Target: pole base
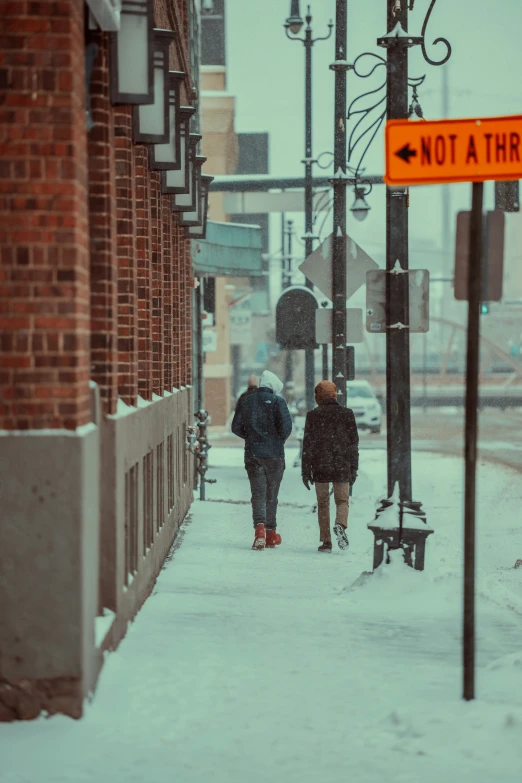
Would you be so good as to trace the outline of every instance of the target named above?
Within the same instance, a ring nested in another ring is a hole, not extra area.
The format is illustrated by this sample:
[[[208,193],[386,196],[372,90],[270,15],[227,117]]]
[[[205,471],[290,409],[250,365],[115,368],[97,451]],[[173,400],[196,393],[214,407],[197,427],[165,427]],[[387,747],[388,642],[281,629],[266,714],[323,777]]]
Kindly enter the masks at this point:
[[[374,535],[374,548],[373,567],[374,571],[382,564],[386,550],[386,563],[390,563],[389,550],[403,549],[405,563],[416,570],[424,571],[426,538],[435,531],[427,525],[426,516],[419,501],[398,501],[391,498],[383,499],[376,513],[376,519],[368,527]],[[389,520],[390,510],[393,506],[397,506],[397,525],[379,524],[379,517],[386,511]]]

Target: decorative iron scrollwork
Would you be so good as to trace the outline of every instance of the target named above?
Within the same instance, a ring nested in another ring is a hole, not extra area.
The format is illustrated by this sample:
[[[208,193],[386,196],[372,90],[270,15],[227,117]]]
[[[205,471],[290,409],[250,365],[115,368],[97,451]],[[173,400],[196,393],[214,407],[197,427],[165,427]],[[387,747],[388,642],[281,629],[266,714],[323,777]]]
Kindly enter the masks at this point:
[[[422,28],[421,35],[422,41],[421,46],[424,59],[431,65],[438,66],[445,64],[449,59],[451,57],[452,49],[450,42],[444,37],[437,37],[432,43],[433,47],[439,43],[443,43],[446,47],[446,55],[440,60],[435,60],[429,57],[426,48],[426,37],[425,35],[427,26],[429,22],[431,14],[437,0],[431,0]]]

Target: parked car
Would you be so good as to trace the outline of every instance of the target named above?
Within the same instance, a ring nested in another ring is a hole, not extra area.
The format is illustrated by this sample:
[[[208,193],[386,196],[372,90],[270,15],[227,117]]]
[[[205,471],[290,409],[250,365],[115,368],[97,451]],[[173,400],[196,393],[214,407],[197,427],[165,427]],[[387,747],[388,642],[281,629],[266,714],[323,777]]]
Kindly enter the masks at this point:
[[[369,382],[364,380],[347,381],[347,405],[353,410],[358,428],[370,430],[373,434],[379,434],[381,430],[382,416],[382,408]]]

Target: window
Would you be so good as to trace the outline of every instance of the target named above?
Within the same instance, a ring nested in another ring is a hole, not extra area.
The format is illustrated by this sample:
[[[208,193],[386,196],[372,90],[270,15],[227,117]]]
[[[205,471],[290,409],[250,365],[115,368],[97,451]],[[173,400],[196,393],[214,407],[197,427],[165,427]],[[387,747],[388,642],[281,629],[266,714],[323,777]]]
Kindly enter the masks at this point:
[[[144,552],[151,548],[153,541],[154,534],[153,529],[153,494],[154,476],[153,469],[154,457],[152,449],[143,459],[143,536]]]
[[[168,493],[168,506],[169,514],[174,506],[174,451],[173,434],[170,434],[167,439],[167,471]]]
[[[137,572],[138,564],[138,471],[139,467],[137,463],[127,471],[125,475],[125,562],[124,585],[128,585],[131,577]]]
[[[164,511],[165,507],[164,486],[164,441],[156,447],[157,485],[157,511],[156,528],[158,532],[163,527],[165,520],[165,515]]]

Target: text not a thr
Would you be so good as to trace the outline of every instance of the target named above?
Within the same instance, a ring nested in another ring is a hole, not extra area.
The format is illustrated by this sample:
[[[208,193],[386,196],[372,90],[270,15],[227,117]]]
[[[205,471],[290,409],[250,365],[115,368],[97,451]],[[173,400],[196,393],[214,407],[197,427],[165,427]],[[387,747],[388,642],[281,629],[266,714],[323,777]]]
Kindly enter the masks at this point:
[[[464,163],[469,165],[484,164],[512,163],[521,161],[521,138],[519,133],[515,132],[477,132],[460,135],[453,133],[421,136],[419,153],[421,165],[436,165],[440,166]]]

